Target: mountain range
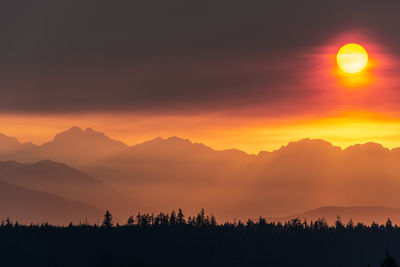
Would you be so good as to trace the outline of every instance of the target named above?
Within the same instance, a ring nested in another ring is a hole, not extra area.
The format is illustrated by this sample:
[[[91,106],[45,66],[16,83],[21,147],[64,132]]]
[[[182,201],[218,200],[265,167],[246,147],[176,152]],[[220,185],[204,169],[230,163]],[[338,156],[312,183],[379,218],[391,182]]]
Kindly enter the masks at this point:
[[[80,166],[97,159],[122,151],[129,147],[122,142],[110,139],[102,133],[93,130],[89,128],[84,131],[77,127],[73,127],[68,130],[57,134],[52,141],[43,144],[38,146],[31,143],[23,144],[19,143],[15,138],[3,136],[0,136],[0,159],[7,160],[13,160],[21,162],[31,162],[31,163],[45,159],[51,159],[76,166]],[[3,150],[3,147],[8,148]]]
[[[111,189],[95,178],[81,171],[75,169],[63,163],[56,162],[49,160],[43,160],[32,164],[28,163],[20,163],[13,161],[8,161],[0,162],[0,181],[10,184],[42,192],[56,195],[66,199],[83,202],[104,209],[112,209],[117,211],[121,211],[125,205],[132,204],[128,198],[124,198],[120,193]]]
[[[65,225],[72,221],[74,223],[95,222],[102,216],[103,211],[93,206],[83,203],[77,201],[67,200],[55,195],[37,191],[18,186],[13,185],[6,183],[0,181],[0,209],[1,219],[4,221],[6,217],[11,219],[14,222],[18,221],[19,223],[28,224],[33,223],[38,224],[47,222],[54,225]]]
[[[0,154],[5,155],[19,151],[29,150],[30,149],[35,147],[36,146],[32,143],[20,143],[15,137],[11,137],[4,135],[0,133]]]
[[[15,138],[0,136],[0,181],[42,192],[56,195],[69,200],[79,201],[93,205],[103,210],[108,206],[117,207],[121,218],[138,210],[156,212],[182,208],[189,214],[193,214],[202,208],[214,213],[221,220],[237,218],[255,218],[261,215],[271,217],[284,217],[290,214],[299,214],[314,207],[329,206],[357,207],[362,206],[400,207],[400,198],[397,193],[400,189],[398,174],[400,170],[400,149],[388,149],[376,143],[359,144],[343,149],[323,140],[315,140],[305,139],[290,143],[273,152],[262,151],[255,156],[235,149],[218,151],[203,144],[176,137],[158,138],[133,146],[129,146],[92,129],[84,130],[74,127],[56,135],[53,140],[42,145],[26,144],[19,143]],[[113,205],[106,204],[113,201]]]

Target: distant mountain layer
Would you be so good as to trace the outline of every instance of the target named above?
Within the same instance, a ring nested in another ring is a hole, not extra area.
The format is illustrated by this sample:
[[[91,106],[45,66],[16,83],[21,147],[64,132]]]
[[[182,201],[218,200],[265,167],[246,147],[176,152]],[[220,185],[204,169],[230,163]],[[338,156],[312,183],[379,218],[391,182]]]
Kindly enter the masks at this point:
[[[270,218],[270,221],[281,222],[286,222],[293,219],[298,218],[302,221],[307,220],[308,223],[315,221],[322,218],[330,224],[334,224],[339,218],[342,223],[345,224],[349,223],[350,219],[355,225],[358,222],[363,222],[367,224],[371,224],[373,222],[380,224],[386,224],[388,217],[392,222],[394,226],[395,223],[400,225],[400,209],[396,208],[385,207],[375,206],[353,207],[344,207],[328,206],[311,210],[303,213],[297,214],[290,216],[278,218]]]
[[[48,160],[44,160],[33,164],[23,163],[18,163],[14,161],[10,161],[0,162],[0,180],[9,184],[20,186],[34,190],[59,196],[65,199],[83,202],[100,208],[103,210],[108,209],[112,209],[116,211],[123,211],[127,206],[132,205],[131,201],[120,193],[109,188],[95,178],[81,171],[79,171],[65,164]]]
[[[122,190],[130,193],[151,207],[162,209],[181,207],[192,213],[203,207],[225,219],[237,217],[280,216],[302,210],[307,210],[311,207],[331,205],[350,206],[368,206],[372,205],[400,207],[400,198],[397,193],[400,189],[400,181],[397,176],[400,171],[400,150],[389,150],[378,144],[372,143],[357,145],[344,149],[334,146],[327,141],[305,139],[297,142],[293,142],[273,152],[263,152],[256,155],[250,155],[236,150],[216,151],[204,145],[173,137],[166,139],[159,138],[129,148],[123,151],[97,161],[85,167],[86,171],[94,175],[106,183],[110,183]]]
[[[39,146],[33,145],[25,146],[23,150],[23,144],[11,146],[11,148],[6,150],[2,150],[0,145],[0,159],[7,160],[13,160],[21,162],[34,162],[46,159],[50,159],[74,165],[82,165],[86,163],[121,151],[128,147],[122,142],[113,140],[103,134],[104,133],[97,132],[89,128],[84,131],[78,127],[74,127],[61,133],[57,134],[53,140],[44,144]],[[17,140],[10,140],[10,144],[16,141]]]
[[[222,220],[237,218],[254,218],[260,216],[278,217],[319,206],[385,206],[400,207],[400,180],[397,175],[400,171],[400,149],[389,150],[376,143],[359,144],[343,149],[323,140],[314,140],[306,139],[290,143],[273,152],[261,152],[257,155],[250,155],[237,150],[218,151],[204,145],[176,137],[158,138],[130,147],[103,134],[90,129],[83,130],[75,127],[56,136],[54,140],[41,146],[6,154],[0,152],[4,160],[15,160],[31,164],[38,161],[48,159],[66,163],[90,175],[73,174],[67,177],[63,174],[66,170],[54,175],[51,181],[58,181],[59,177],[65,177],[59,181],[71,181],[71,185],[77,180],[72,177],[78,176],[80,180],[89,182],[91,177],[96,177],[103,185],[125,193],[131,199],[132,211],[142,210],[155,211],[183,208],[190,215],[203,208],[213,213]],[[36,165],[23,167],[28,173],[19,170],[8,176],[0,174],[8,182],[24,181],[23,186],[42,191],[48,182],[45,178],[37,179],[43,173],[52,173],[50,169],[42,170]],[[65,182],[65,194],[55,191],[45,191],[59,194],[64,197],[74,197],[66,192],[78,192]],[[29,177],[45,182],[41,188],[37,183],[29,184]],[[104,196],[114,196],[107,199],[114,199],[115,195],[104,192]],[[3,168],[14,169],[15,163]],[[91,190],[77,187],[82,192]]]
[[[0,155],[5,155],[19,151],[27,150],[35,147],[35,145],[31,143],[21,143],[14,137],[9,137],[0,133]]]
[[[80,202],[66,200],[54,195],[32,190],[22,187],[0,182],[0,219],[4,220],[8,217],[15,222],[17,220],[21,223],[37,223],[48,222],[52,224],[67,224],[70,222],[78,223],[87,221],[92,223],[97,222],[104,212],[94,207]]]

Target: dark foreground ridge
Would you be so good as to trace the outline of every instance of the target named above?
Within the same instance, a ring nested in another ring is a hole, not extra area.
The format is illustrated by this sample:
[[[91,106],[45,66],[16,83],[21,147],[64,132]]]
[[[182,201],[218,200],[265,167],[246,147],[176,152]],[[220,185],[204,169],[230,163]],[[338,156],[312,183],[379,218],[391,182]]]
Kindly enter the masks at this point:
[[[389,219],[385,225],[372,224],[368,226],[360,223],[354,224],[351,220],[346,224],[342,223],[339,217],[334,226],[329,226],[323,218],[311,223],[294,219],[284,224],[269,223],[263,218],[253,221],[218,224],[213,216],[208,216],[203,210],[196,216],[186,218],[180,209],[177,213],[153,215],[140,213],[135,217],[130,217],[124,225],[114,224],[111,212],[106,212],[102,225],[89,225],[85,224],[64,226],[52,226],[47,224],[35,225],[20,225],[9,220],[3,221],[0,227],[0,266],[56,266],[60,267],[69,266],[191,266],[382,266],[398,266],[395,261],[400,259],[400,227],[393,225]]]

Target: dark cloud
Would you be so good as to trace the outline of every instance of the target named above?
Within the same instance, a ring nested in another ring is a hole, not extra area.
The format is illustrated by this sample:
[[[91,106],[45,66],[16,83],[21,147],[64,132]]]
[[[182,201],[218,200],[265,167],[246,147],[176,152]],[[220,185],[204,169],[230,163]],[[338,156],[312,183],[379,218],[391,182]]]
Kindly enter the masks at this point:
[[[400,37],[398,33],[400,2],[396,0],[388,1],[264,1],[212,0],[198,1],[176,0],[84,1],[38,1],[1,1],[0,9],[0,112],[43,112],[47,113],[113,111],[160,112],[196,112],[235,109],[257,104],[271,107],[278,102],[305,101],[319,92],[298,86],[307,66],[297,58],[302,52],[325,43],[339,34],[353,30],[362,31],[380,41],[394,53],[400,54]]]

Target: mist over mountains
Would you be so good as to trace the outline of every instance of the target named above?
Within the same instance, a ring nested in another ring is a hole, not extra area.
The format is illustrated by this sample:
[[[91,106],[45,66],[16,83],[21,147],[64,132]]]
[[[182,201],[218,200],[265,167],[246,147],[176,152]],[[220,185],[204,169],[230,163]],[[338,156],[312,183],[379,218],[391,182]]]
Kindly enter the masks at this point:
[[[264,151],[253,156],[238,150],[215,150],[205,145],[176,137],[158,138],[130,147],[119,141],[111,139],[104,134],[91,129],[84,130],[74,127],[56,135],[53,140],[40,146],[32,144],[21,144],[14,138],[0,135],[0,181],[16,186],[56,196],[69,201],[78,201],[94,207],[99,210],[111,209],[124,221],[127,216],[139,211],[156,212],[181,208],[189,214],[193,214],[203,208],[213,213],[221,220],[255,218],[261,215],[269,217],[283,217],[323,206],[356,207],[368,206],[400,207],[400,198],[397,193],[400,189],[400,181],[398,177],[400,169],[400,149],[389,150],[376,143],[359,144],[343,149],[323,140],[314,140],[306,139],[291,143],[271,152]],[[377,211],[373,209],[363,209],[358,218],[369,221]],[[321,218],[327,210],[321,210]],[[329,216],[336,212],[329,210]]]
[[[35,147],[35,145],[31,143],[21,143],[14,137],[10,137],[0,133],[0,150],[2,155],[6,155],[10,153],[14,153],[15,152],[29,149]]]
[[[77,166],[80,166],[86,163],[126,149],[128,146],[119,141],[112,140],[103,134],[104,133],[97,132],[89,128],[84,131],[77,127],[73,127],[68,130],[60,133],[55,136],[53,140],[44,144],[39,146],[31,144],[19,144],[19,146],[15,145],[15,140],[7,139],[0,139],[0,147],[9,147],[9,150],[0,150],[0,159],[14,160],[22,162],[33,162],[48,159],[59,161]]]
[[[0,181],[33,190],[49,194],[56,195],[62,198],[85,203],[92,206],[101,207],[101,210],[108,208],[120,212],[125,210],[127,205],[134,203],[127,197],[122,196],[119,192],[113,190],[95,178],[81,171],[75,169],[65,164],[48,160],[43,160],[32,164],[26,163],[18,163],[14,161],[6,161],[0,162]]]
[[[88,221],[89,222],[94,222],[99,218],[101,218],[103,211],[93,206],[81,202],[64,199],[55,195],[33,190],[26,188],[5,183],[0,180],[0,213],[3,221],[6,217],[23,224],[28,224],[33,223],[38,224],[46,222],[56,225],[62,224],[66,225],[70,222],[77,223]]]

